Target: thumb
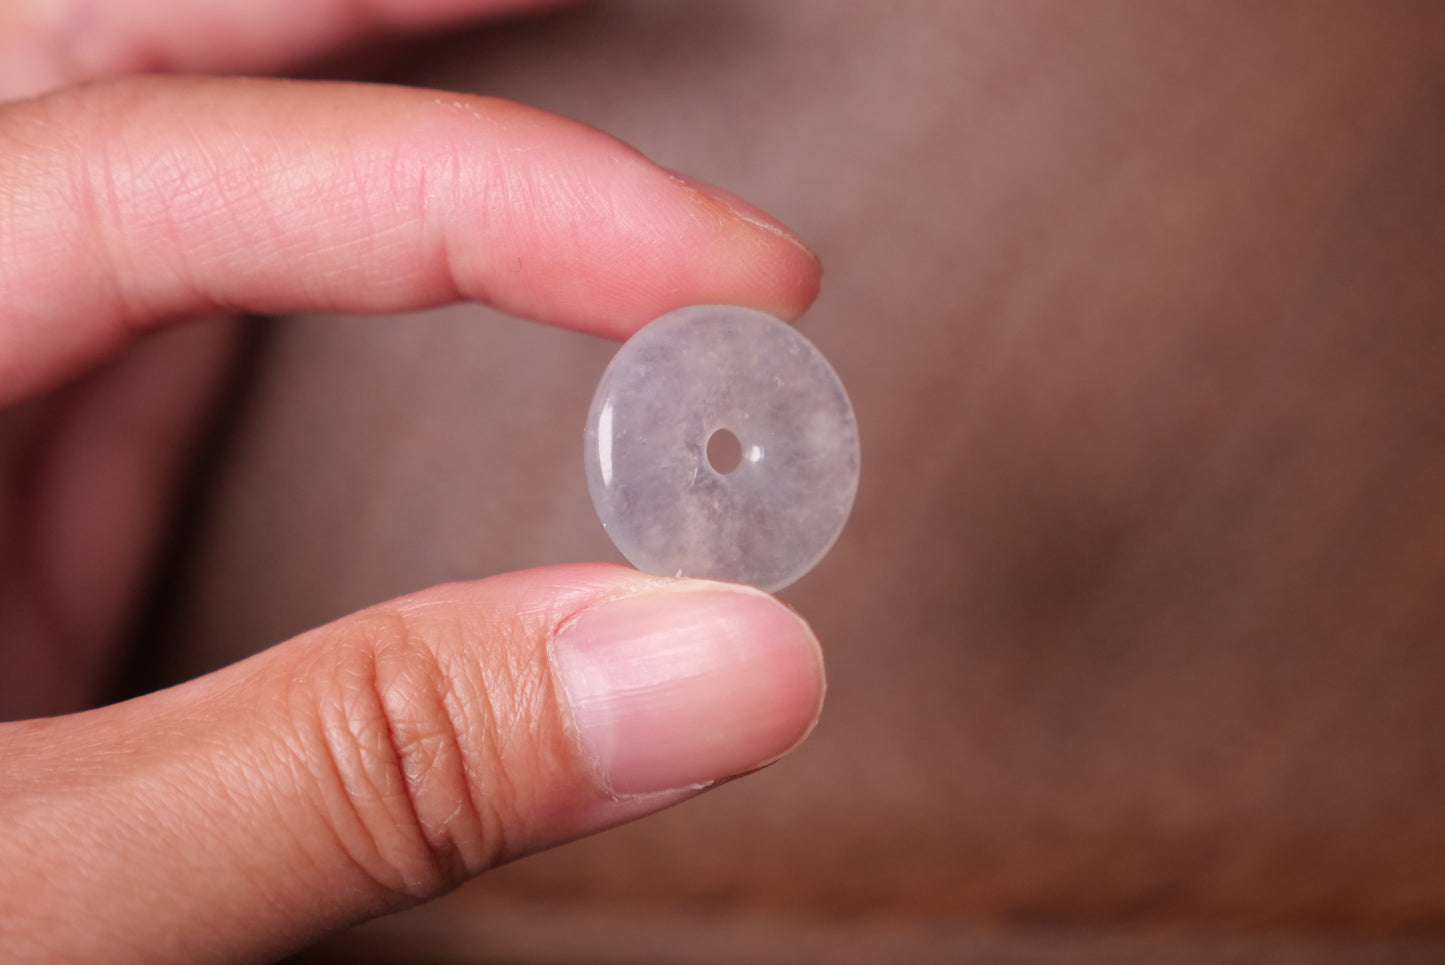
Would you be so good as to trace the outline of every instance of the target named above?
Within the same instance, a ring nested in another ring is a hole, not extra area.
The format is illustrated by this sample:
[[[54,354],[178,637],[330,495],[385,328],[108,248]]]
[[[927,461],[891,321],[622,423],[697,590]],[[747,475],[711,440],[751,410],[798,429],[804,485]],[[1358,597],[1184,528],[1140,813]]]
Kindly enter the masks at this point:
[[[432,589],[363,611],[191,683],[86,714],[0,726],[0,945],[7,961],[225,961],[281,954],[330,930],[428,898],[500,862],[622,822],[684,799],[708,783],[767,764],[801,741],[817,717],[824,687],[819,647],[808,626],[770,596],[739,586],[648,577],[617,566],[560,566]]]

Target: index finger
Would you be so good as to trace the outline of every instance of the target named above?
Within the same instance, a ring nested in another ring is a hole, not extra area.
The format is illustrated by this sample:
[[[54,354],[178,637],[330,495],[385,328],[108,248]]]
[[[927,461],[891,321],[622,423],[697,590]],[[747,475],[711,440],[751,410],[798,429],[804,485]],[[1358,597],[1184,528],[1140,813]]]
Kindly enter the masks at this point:
[[[474,17],[554,4],[556,0],[245,0],[100,0],[54,0],[42,3],[8,3],[0,11],[0,99],[28,95],[69,84],[139,72],[268,72],[370,35],[427,28]]]
[[[148,78],[102,84],[10,106],[0,116],[0,405],[55,383],[153,324],[207,310],[290,311],[401,311],[470,297],[531,318],[611,337],[624,337],[651,318],[685,303],[730,302],[795,317],[814,299],[820,277],[817,259],[796,238],[764,215],[657,167],[627,145],[583,125],[507,102],[426,91],[352,84],[189,78]]]

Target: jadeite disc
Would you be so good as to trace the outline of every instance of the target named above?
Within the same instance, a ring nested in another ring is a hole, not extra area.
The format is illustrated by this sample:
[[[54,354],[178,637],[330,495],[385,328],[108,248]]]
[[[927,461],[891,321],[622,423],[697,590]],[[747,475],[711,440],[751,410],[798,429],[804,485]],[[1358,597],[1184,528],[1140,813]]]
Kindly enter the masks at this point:
[[[792,327],[760,311],[733,306],[703,305],[674,310],[643,327],[621,347],[603,374],[592,403],[585,431],[586,473],[591,496],[601,522],[621,553],[638,569],[659,575],[697,577],[751,584],[774,592],[805,575],[831,548],[849,516],[857,490],[860,456],[855,414],[836,372],[816,348]]]

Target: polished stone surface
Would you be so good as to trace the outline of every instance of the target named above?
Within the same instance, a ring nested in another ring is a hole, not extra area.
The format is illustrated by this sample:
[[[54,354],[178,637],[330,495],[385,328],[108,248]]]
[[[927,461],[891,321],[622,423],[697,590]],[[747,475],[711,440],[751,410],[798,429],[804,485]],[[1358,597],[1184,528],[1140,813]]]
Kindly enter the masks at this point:
[[[599,383],[586,424],[585,453],[588,484],[600,521],[623,555],[640,570],[661,575],[699,577],[753,584],[771,592],[786,587],[811,570],[837,539],[854,503],[859,473],[859,439],[852,406],[835,371],[817,349],[795,329],[760,311],[734,306],[703,305],[675,310],[645,326],[618,351]]]

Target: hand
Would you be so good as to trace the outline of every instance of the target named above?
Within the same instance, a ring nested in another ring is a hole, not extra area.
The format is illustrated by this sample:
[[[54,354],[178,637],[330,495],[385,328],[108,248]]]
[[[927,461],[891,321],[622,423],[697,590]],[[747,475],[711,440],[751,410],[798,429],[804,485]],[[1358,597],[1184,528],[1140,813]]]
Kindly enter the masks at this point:
[[[232,325],[168,323],[226,311],[395,311],[469,298],[552,323],[617,338],[678,304],[731,301],[795,317],[817,292],[817,260],[785,230],[740,202],[668,173],[604,134],[518,105],[446,93],[354,85],[168,76],[106,81],[0,105],[0,404],[13,407],[0,420],[0,717],[54,713],[82,706],[130,614],[172,486],[231,342]],[[426,590],[341,619],[198,681],[106,708],[0,726],[0,959],[18,961],[227,961],[279,955],[330,930],[431,897],[499,862],[645,814],[783,755],[813,726],[824,689],[819,651],[809,628],[769,596],[739,587],[646,577],[618,566],[568,565]],[[0,93],[12,95],[147,66],[257,70],[355,35],[342,2],[279,0],[224,6],[200,0],[143,0],[122,4],[56,4],[0,15]],[[371,22],[403,28],[481,10],[484,2],[375,0]],[[71,5],[93,19],[81,25],[61,15]]]

